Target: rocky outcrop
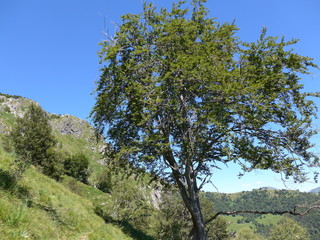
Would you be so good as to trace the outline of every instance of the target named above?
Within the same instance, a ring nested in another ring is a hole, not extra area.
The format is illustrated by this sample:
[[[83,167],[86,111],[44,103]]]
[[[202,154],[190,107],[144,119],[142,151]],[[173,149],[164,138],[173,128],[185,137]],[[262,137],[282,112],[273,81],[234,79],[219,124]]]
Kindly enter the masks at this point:
[[[151,195],[151,199],[154,207],[158,209],[161,208],[159,207],[161,202],[162,202],[162,188],[159,186],[158,186],[153,189],[152,188]]]
[[[94,128],[86,121],[80,119],[74,116],[68,115],[66,114],[64,115],[48,114],[52,128],[59,133],[65,135],[71,135],[77,138],[84,138],[88,141],[92,141],[95,136]],[[25,112],[32,103],[38,105],[38,103],[32,100],[25,98],[17,96],[13,96],[4,94],[0,94],[0,133],[6,133],[10,130],[6,123],[1,120],[1,114],[13,115],[15,117],[23,117]]]
[[[74,137],[74,138],[83,139],[90,144],[89,145],[93,151],[99,153],[104,154],[107,146],[102,136],[100,138],[97,142],[96,134],[94,128],[86,121],[78,118],[74,116],[65,114],[61,115],[53,114],[48,113],[48,115],[52,129],[58,134],[65,135],[70,135]],[[13,96],[0,93],[0,134],[5,134],[9,133],[11,128],[14,124],[15,118],[19,117],[23,117],[25,112],[32,103],[38,105],[38,103],[32,100],[18,96]]]
[[[0,112],[5,112],[13,114],[16,117],[23,117],[24,113],[30,104],[33,103],[37,105],[39,105],[38,103],[32,100],[26,98],[18,97],[9,97],[1,95],[0,96]]]
[[[14,118],[19,117],[23,117],[24,114],[26,110],[31,103],[33,103],[39,105],[36,102],[26,98],[24,98],[17,96],[13,96],[4,94],[0,94],[0,134],[8,134],[10,131],[13,124],[12,117],[9,116],[13,116]]]
[[[71,115],[56,115],[54,116],[58,116],[51,119],[50,123],[53,129],[64,135],[71,135],[77,138],[82,138],[87,136],[88,134],[93,136],[94,135],[94,131],[87,121],[85,121]]]

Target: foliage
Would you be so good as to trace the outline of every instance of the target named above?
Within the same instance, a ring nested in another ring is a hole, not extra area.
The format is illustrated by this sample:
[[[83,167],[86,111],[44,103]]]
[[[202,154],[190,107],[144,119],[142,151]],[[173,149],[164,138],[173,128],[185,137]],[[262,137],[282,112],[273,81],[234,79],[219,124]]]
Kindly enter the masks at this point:
[[[69,176],[73,177],[80,181],[84,183],[88,183],[88,178],[89,172],[88,167],[89,169],[89,160],[87,156],[82,153],[78,153],[78,154],[71,155],[65,158],[64,163],[65,174]]]
[[[306,204],[307,205],[316,202],[319,198],[319,194],[295,191],[281,190],[277,190],[255,189],[257,190],[232,194],[214,193],[205,193],[207,198],[214,203],[216,211],[232,211],[248,209],[253,209],[259,211],[281,211],[291,209],[296,205]],[[276,215],[263,215],[263,216],[255,214],[238,214],[241,216],[235,217],[228,217],[227,220],[232,222],[239,223],[236,227],[233,223],[231,228],[228,229],[238,231],[238,227],[249,226],[254,228],[256,232],[265,237],[269,234],[270,230],[273,226],[276,226],[283,217]],[[287,216],[296,220],[301,225],[306,228],[312,240],[318,240],[320,232],[320,224],[318,220],[320,216],[318,211],[316,210],[302,217]]]
[[[188,239],[190,232],[192,228],[192,221],[190,218],[190,216],[181,199],[178,192],[173,190],[168,190],[163,192],[163,193],[159,209],[155,214],[154,219],[155,217],[156,221],[152,228],[154,232],[153,235],[155,239],[164,240]],[[227,222],[221,217],[209,223],[206,227],[208,234],[208,240],[219,240],[228,239],[230,234],[227,231]],[[209,218],[210,216],[214,214],[214,207],[211,201],[210,201],[203,195],[201,195],[200,198],[202,205],[205,218]]]
[[[154,239],[151,237],[153,222],[158,220],[154,218],[154,212],[155,210],[150,200],[150,196],[146,188],[140,180],[136,179],[132,175],[129,179],[123,178],[123,175],[113,175],[112,188],[109,199],[102,203],[96,205],[95,212],[104,219],[108,223],[118,224],[126,234],[127,233],[135,239]]]
[[[114,223],[110,223],[106,224],[101,218],[94,213],[94,205],[106,203],[106,199],[110,200],[110,195],[106,194],[91,186],[84,184],[69,176],[63,176],[62,181],[57,182],[42,174],[46,171],[46,167],[35,164],[36,168],[32,165],[24,170],[23,178],[17,179],[13,170],[15,158],[18,156],[13,151],[13,145],[8,144],[9,149],[4,149],[4,144],[8,143],[8,135],[0,133],[0,230],[0,239],[6,240],[35,239],[35,240],[70,239],[135,239]],[[95,142],[90,139],[88,141],[89,132],[93,130],[84,125],[83,137],[79,138],[67,135],[63,135],[56,131],[54,133],[59,144],[54,147],[55,155],[60,162],[67,157],[79,155],[80,150],[84,151],[90,163],[90,169],[96,173],[97,171],[101,172],[105,167],[98,163],[102,156],[98,153],[92,150]],[[16,126],[16,117],[11,113],[6,113],[2,112],[0,118],[5,124],[11,127]],[[61,165],[63,171],[64,164]]]
[[[2,144],[3,150],[7,152],[13,152],[14,150],[13,145],[12,138],[11,138],[7,136],[3,135],[0,137]]]
[[[194,229],[198,229],[194,236],[200,239],[205,239],[204,222],[198,195],[201,188],[210,178],[213,169],[232,161],[241,165],[244,173],[255,169],[270,169],[276,172],[283,172],[286,177],[292,177],[296,181],[306,180],[303,166],[315,167],[319,165],[318,157],[309,150],[313,146],[308,139],[317,132],[311,128],[312,119],[315,115],[315,105],[307,96],[317,96],[317,94],[302,93],[303,86],[300,82],[300,77],[309,73],[309,67],[317,67],[310,58],[298,55],[287,48],[295,44],[297,40],[286,41],[266,35],[266,29],[262,30],[260,37],[256,42],[248,43],[241,42],[235,35],[237,28],[234,24],[221,24],[208,17],[208,12],[204,6],[205,0],[191,0],[192,10],[181,7],[185,1],[174,4],[170,12],[164,8],[159,11],[152,5],[145,5],[142,14],[124,14],[118,33],[101,43],[102,49],[100,53],[101,63],[105,64],[96,90],[97,96],[96,103],[91,115],[96,126],[102,132],[107,128],[107,136],[118,153],[117,163],[130,161],[131,166],[139,168],[143,167],[176,183],[184,203],[192,217]]]
[[[102,171],[98,172],[95,183],[94,183],[97,188],[102,191],[106,193],[110,193],[112,190],[112,174],[110,170],[109,169],[105,169]]]
[[[64,153],[53,148],[51,148],[47,150],[47,157],[48,157],[46,161],[43,161],[42,165],[40,165],[40,168],[43,173],[57,180],[60,180],[62,175],[65,173],[64,164]]]
[[[281,220],[279,224],[273,227],[273,228],[270,235],[270,240],[293,240],[295,239],[308,240],[310,239],[308,234],[307,231],[294,220],[289,218],[283,218],[285,219]]]
[[[38,240],[71,239],[133,239],[122,232],[120,228],[112,224],[105,224],[104,221],[93,212],[93,204],[94,198],[101,199],[105,198],[104,194],[100,191],[92,187],[77,182],[79,189],[87,194],[90,192],[90,196],[80,196],[70,191],[60,183],[42,174],[32,166],[25,171],[23,178],[8,187],[1,181],[0,186],[0,239],[7,240],[31,239]],[[14,161],[13,156],[8,155],[0,151],[0,179],[4,180],[8,179],[8,174],[9,164]],[[8,161],[8,166],[5,162]]]
[[[255,234],[252,230],[248,228],[244,228],[237,232],[235,240],[262,240],[262,239],[259,235]]]
[[[114,181],[113,187],[113,191],[111,193],[112,198],[112,202],[109,206],[109,215],[111,219],[119,221],[128,221],[137,228],[142,228],[146,225],[148,225],[148,217],[152,210],[151,206],[148,202],[146,191],[140,186],[136,184],[136,181],[124,179],[118,179]]]
[[[320,224],[319,220],[320,216],[320,212],[319,211],[315,211],[306,215],[302,218],[294,218],[297,222],[305,228],[306,228],[310,236],[310,239],[315,240],[316,240],[320,239]]]
[[[160,204],[159,209],[160,210],[156,212],[155,217],[157,220],[153,227],[153,234],[155,239],[164,240],[188,239],[187,238],[190,231],[190,218],[188,213],[184,206],[182,201],[177,192],[167,190],[163,195]]]
[[[12,139],[14,150],[17,155],[18,172],[23,172],[31,164],[42,168],[44,173],[58,179],[62,173],[62,164],[54,149],[57,143],[54,136],[53,136],[51,127],[48,121],[48,117],[45,111],[39,106],[32,103],[24,115],[24,116],[16,120],[16,124],[9,136]]]

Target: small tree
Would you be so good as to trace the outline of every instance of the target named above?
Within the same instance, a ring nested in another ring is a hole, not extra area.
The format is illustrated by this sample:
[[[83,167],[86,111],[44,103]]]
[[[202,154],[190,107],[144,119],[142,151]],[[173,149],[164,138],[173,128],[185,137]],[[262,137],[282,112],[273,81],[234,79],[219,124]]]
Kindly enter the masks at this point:
[[[306,229],[301,226],[294,220],[287,217],[286,217],[280,221],[277,225],[272,228],[269,240],[308,240],[310,239]]]
[[[204,6],[205,0],[191,0],[193,11],[182,7],[183,1],[173,5],[171,11],[164,9],[157,11],[153,5],[145,5],[143,14],[129,14],[125,15],[116,35],[101,43],[101,62],[105,64],[96,90],[97,100],[92,113],[94,123],[102,133],[106,127],[108,138],[118,153],[117,163],[124,161],[137,168],[143,167],[177,185],[184,203],[190,214],[193,224],[190,238],[202,240],[207,238],[205,225],[214,218],[205,219],[199,202],[199,192],[203,185],[209,181],[214,169],[219,169],[221,165],[233,162],[240,164],[244,172],[256,169],[270,169],[298,181],[306,180],[304,166],[319,166],[318,157],[310,151],[313,146],[308,139],[316,133],[311,127],[312,119],[315,115],[315,104],[307,97],[316,95],[302,92],[303,86],[300,82],[300,76],[308,73],[309,67],[316,67],[310,58],[301,56],[286,48],[298,41],[278,41],[276,37],[267,37],[265,28],[257,42],[243,43],[234,35],[238,28],[233,24],[220,24],[210,17]]]
[[[35,104],[31,104],[27,111],[25,113],[23,117],[17,119],[16,124],[9,136],[12,140],[13,146],[17,157],[18,171],[21,173],[31,164],[41,168],[45,174],[58,178],[61,174],[62,170],[62,166],[58,157],[54,149],[57,143],[52,133],[52,130],[46,112],[39,106]]]

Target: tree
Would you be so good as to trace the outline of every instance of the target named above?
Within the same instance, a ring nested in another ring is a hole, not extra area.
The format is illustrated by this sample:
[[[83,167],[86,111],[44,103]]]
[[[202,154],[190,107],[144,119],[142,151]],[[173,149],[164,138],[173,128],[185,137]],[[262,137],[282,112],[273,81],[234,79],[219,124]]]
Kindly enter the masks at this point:
[[[310,58],[298,55],[287,48],[298,40],[286,41],[267,36],[264,28],[257,42],[247,43],[241,42],[235,35],[237,28],[234,23],[221,24],[208,17],[208,12],[204,6],[205,0],[191,0],[192,11],[183,7],[184,1],[173,5],[171,11],[164,9],[158,10],[151,4],[145,6],[142,14],[128,14],[122,17],[123,21],[114,37],[107,35],[108,39],[101,43],[102,47],[100,57],[103,64],[102,73],[96,89],[96,102],[91,115],[94,123],[101,133],[107,128],[106,137],[113,145],[118,157],[116,163],[129,162],[132,167],[146,169],[177,185],[184,203],[192,218],[193,228],[190,234],[190,239],[206,239],[205,225],[207,221],[203,216],[199,199],[200,188],[209,181],[214,169],[220,168],[221,164],[232,162],[240,164],[244,173],[256,169],[270,169],[298,181],[306,180],[304,166],[319,166],[319,158],[310,150],[313,146],[308,139],[316,133],[311,127],[312,119],[315,115],[315,105],[309,97],[318,95],[302,92],[303,86],[300,82],[300,77],[309,73],[309,67],[317,67]]]
[[[289,218],[284,218],[276,226],[275,225],[271,231],[270,238],[268,239],[273,240],[292,240],[297,239],[306,240],[310,240],[309,235],[306,230],[301,226],[294,220]]]
[[[154,226],[151,227],[154,231],[153,238],[161,240],[178,240],[187,239],[189,234],[188,234],[192,228],[192,223],[190,215],[177,191],[175,190],[168,191],[168,190],[164,193],[159,206],[159,211],[157,211],[154,217],[156,220]],[[227,230],[227,223],[225,219],[221,218],[217,218],[206,225],[207,238],[210,240],[220,240],[229,239],[230,235]],[[210,216],[214,214],[214,208],[212,202],[203,194],[201,194],[200,197],[201,206],[206,218],[206,215]]]
[[[59,178],[62,173],[62,165],[54,149],[57,143],[55,138],[52,133],[52,129],[49,123],[47,113],[39,106],[35,104],[31,104],[25,113],[23,117],[17,119],[16,124],[10,134],[10,138],[13,144],[14,150],[17,155],[18,171],[22,173],[30,164],[34,165],[41,168],[45,174],[57,178]]]

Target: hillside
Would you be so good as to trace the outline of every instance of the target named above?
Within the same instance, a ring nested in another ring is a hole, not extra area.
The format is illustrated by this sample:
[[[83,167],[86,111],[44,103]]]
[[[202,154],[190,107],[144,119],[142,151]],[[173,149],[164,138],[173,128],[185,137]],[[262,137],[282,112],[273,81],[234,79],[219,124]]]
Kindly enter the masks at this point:
[[[110,239],[170,239],[175,240],[179,238],[185,239],[189,231],[190,223],[188,216],[180,201],[180,197],[163,192],[161,184],[152,182],[149,174],[135,174],[125,177],[126,173],[119,170],[110,169],[107,165],[108,159],[102,154],[108,150],[108,145],[101,139],[97,140],[95,131],[89,123],[74,116],[65,114],[61,115],[47,113],[54,135],[58,142],[57,149],[62,157],[74,156],[80,153],[89,159],[88,176],[86,184],[65,174],[57,181],[45,175],[35,166],[30,167],[25,173],[22,179],[16,180],[12,170],[15,163],[16,156],[8,140],[8,135],[14,127],[18,117],[22,117],[30,104],[39,104],[29,99],[23,97],[0,94],[0,239],[49,239],[77,239],[84,240],[95,239],[99,240]],[[215,211],[228,211],[246,209],[250,209],[267,211],[292,209],[295,204],[313,202],[319,199],[319,195],[314,193],[301,193],[297,191],[286,191],[267,188],[234,194],[204,193],[200,196],[213,202],[204,208],[212,214],[212,204]],[[216,224],[223,234],[228,225],[229,234],[249,227],[259,234],[264,235],[284,217],[273,215],[260,216],[249,214],[241,214],[236,216],[221,217]],[[320,231],[319,212],[315,212],[304,217],[295,219],[307,228],[313,240],[320,239]]]
[[[216,211],[254,210],[259,211],[281,211],[292,210],[295,205],[313,203],[319,200],[319,194],[313,193],[308,193],[296,191],[280,190],[272,190],[264,188],[250,191],[232,194],[214,193],[208,192],[204,194],[213,202]],[[276,225],[284,216],[268,214],[269,215],[243,214],[224,217],[230,222],[229,230],[234,231],[248,227],[253,229],[258,233],[267,236],[271,227]],[[294,217],[290,215],[287,216],[293,218],[307,229],[311,236],[311,239],[316,240],[320,239],[320,211],[314,211],[302,217]]]
[[[106,145],[103,141],[97,142],[93,128],[85,121],[69,115],[63,115],[49,114],[50,123],[52,127],[60,149],[66,154],[84,153],[90,161],[89,169],[90,173],[88,184],[84,184],[68,176],[64,176],[60,181],[56,181],[41,173],[34,165],[26,171],[22,179],[17,182],[12,174],[12,167],[16,156],[8,146],[7,136],[14,125],[17,117],[22,117],[25,111],[31,103],[38,104],[33,101],[22,97],[0,94],[0,227],[0,239],[42,239],[127,239],[136,239],[144,235],[137,230],[116,222],[108,223],[103,219],[101,209],[109,210],[114,204],[114,200],[111,195],[100,190],[98,188],[107,169],[103,164],[103,157],[101,153]],[[113,176],[109,176],[109,182]],[[138,181],[133,182],[138,185]]]

